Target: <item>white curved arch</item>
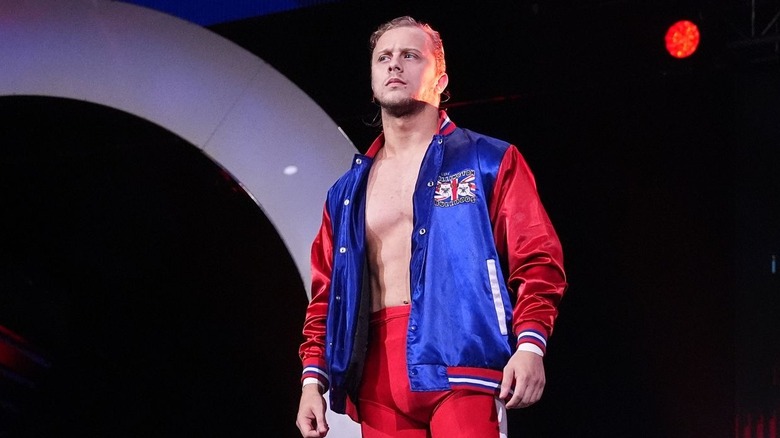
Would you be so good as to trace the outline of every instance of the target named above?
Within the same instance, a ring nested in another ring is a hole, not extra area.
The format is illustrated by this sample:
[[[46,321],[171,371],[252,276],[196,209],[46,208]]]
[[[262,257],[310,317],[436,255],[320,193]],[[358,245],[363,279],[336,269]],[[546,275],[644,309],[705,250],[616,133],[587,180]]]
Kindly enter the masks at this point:
[[[167,129],[200,148],[235,177],[256,200],[280,234],[297,266],[309,294],[309,248],[320,221],[325,191],[346,168],[356,150],[322,109],[296,86],[261,59],[229,41],[199,26],[149,9],[114,1],[78,0],[0,0],[0,95],[42,95],[71,98],[102,104],[139,116]],[[283,172],[288,165],[297,165],[298,173],[287,177]]]
[[[151,10],[117,1],[95,0],[0,0],[0,95],[40,95],[77,99],[113,107],[146,119],[173,132],[199,148],[233,175],[255,199],[279,233],[296,264],[306,290],[310,294],[309,250],[311,242],[319,226],[325,191],[348,166],[356,149],[324,111],[298,88],[264,61],[229,41],[197,25]],[[357,426],[343,416],[335,416],[329,411],[332,437],[359,437]],[[283,173],[288,165],[296,165],[299,171],[290,177]]]

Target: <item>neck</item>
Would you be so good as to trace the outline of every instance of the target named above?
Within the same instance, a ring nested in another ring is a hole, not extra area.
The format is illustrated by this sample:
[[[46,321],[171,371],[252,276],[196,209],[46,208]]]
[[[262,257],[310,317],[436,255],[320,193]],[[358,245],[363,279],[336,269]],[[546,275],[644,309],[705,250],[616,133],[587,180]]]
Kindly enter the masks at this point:
[[[433,136],[438,132],[439,112],[438,108],[431,105],[425,105],[422,110],[413,114],[409,114],[399,117],[393,116],[382,110],[382,124],[385,141],[383,150],[386,155],[392,155],[401,154],[421,148],[427,148]]]

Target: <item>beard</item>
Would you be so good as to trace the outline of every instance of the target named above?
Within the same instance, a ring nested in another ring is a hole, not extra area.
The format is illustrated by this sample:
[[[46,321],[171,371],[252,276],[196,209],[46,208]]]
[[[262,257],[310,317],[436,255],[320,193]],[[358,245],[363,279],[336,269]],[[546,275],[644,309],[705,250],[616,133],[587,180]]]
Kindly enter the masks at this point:
[[[408,117],[420,113],[427,104],[427,103],[407,97],[394,101],[376,98],[376,101],[382,109],[389,115],[396,118]]]

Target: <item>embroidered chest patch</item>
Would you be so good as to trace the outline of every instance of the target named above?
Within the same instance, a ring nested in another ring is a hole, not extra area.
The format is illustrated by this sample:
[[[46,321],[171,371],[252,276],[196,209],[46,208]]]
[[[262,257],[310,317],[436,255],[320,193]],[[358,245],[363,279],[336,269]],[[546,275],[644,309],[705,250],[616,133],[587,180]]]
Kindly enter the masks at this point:
[[[453,174],[444,174],[439,176],[436,187],[434,198],[434,205],[441,207],[449,207],[463,203],[474,203],[476,200],[476,195],[477,187],[475,181],[475,174],[474,170],[467,169]]]

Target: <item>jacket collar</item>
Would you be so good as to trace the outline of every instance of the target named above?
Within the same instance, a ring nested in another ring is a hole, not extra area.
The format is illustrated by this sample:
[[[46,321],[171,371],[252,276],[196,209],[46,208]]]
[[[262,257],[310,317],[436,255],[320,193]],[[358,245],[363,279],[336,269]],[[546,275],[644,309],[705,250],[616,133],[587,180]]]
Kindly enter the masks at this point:
[[[445,110],[439,110],[439,130],[437,135],[446,136],[452,133],[456,128],[455,123],[450,120]],[[384,133],[380,133],[378,137],[374,140],[365,155],[371,158],[373,158],[379,150],[384,144]]]

